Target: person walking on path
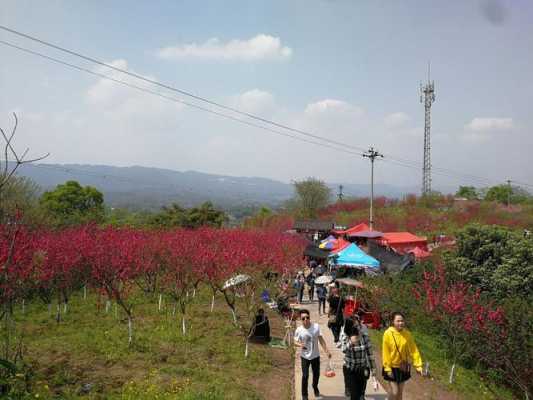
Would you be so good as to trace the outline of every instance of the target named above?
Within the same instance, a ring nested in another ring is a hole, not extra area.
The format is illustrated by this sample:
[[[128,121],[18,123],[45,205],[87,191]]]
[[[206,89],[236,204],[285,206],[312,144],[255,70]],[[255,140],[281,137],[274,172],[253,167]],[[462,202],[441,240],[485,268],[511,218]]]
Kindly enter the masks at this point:
[[[329,306],[328,313],[328,326],[331,330],[333,334],[334,338],[334,342],[337,344],[339,341],[340,332],[344,322],[343,312],[344,306],[344,302],[342,298],[339,293],[339,289],[334,286],[331,289],[331,294],[328,299]]]
[[[297,304],[301,304],[303,300],[303,296],[305,284],[305,279],[303,273],[298,273],[297,277],[295,278],[294,285],[295,290],[296,288],[297,296]]]
[[[319,316],[326,313],[325,311],[325,307],[327,295],[327,288],[322,284],[318,284],[316,288],[316,292],[318,300],[318,312]]]
[[[364,335],[357,324],[354,324],[351,329],[350,335],[343,335],[341,348],[344,354],[344,360],[343,371],[345,379],[345,394],[351,400],[364,400],[367,383],[371,373],[375,376],[376,368],[371,344],[368,336]]]
[[[315,281],[315,277],[313,272],[310,272],[306,279],[306,281],[308,288],[308,293],[309,301],[312,302],[314,301]]]
[[[387,390],[391,400],[402,400],[405,383],[411,376],[411,364],[417,372],[422,375],[422,358],[411,334],[405,327],[405,319],[403,314],[399,312],[394,312],[391,316],[392,326],[387,329],[383,336],[382,356],[383,372],[383,378],[388,384]]]
[[[312,385],[316,399],[321,395],[318,387],[320,374],[320,359],[319,342],[329,359],[332,356],[328,349],[325,341],[321,333],[319,325],[311,322],[309,310],[300,310],[300,316],[303,323],[295,330],[294,341],[296,347],[300,348],[300,352],[302,373],[302,387],[301,385],[302,400],[308,400],[308,391],[309,369],[311,367],[313,375]]]
[[[349,340],[351,336],[358,336],[371,347],[369,351],[372,351],[371,344],[368,334],[368,328],[361,321],[359,315],[353,313],[349,318],[345,319],[344,325],[341,331],[340,337],[341,347],[345,353],[345,341]],[[351,390],[350,389],[352,374],[345,368],[343,368],[343,372],[345,392],[346,397],[350,397]],[[364,400],[365,391],[366,393],[367,380],[365,379],[362,384],[360,400]],[[375,365],[372,369],[374,378],[375,376]],[[371,360],[375,364],[373,355]]]

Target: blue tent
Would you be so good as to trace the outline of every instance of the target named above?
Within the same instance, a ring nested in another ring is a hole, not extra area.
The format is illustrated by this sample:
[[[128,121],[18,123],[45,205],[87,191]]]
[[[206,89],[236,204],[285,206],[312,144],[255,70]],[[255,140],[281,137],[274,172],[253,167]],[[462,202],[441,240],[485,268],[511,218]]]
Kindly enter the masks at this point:
[[[334,254],[331,254],[329,257],[333,259],[334,264],[337,265],[378,269],[380,265],[379,261],[368,255],[364,252],[356,245],[352,243],[348,246],[342,250]]]

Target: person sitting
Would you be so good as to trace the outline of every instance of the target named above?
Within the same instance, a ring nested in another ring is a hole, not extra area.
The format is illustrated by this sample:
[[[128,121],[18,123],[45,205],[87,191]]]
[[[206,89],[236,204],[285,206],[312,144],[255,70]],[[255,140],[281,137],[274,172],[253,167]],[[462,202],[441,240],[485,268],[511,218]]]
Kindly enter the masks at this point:
[[[251,337],[256,340],[262,341],[267,343],[271,341],[269,320],[265,313],[263,309],[259,309],[255,319],[255,323]]]

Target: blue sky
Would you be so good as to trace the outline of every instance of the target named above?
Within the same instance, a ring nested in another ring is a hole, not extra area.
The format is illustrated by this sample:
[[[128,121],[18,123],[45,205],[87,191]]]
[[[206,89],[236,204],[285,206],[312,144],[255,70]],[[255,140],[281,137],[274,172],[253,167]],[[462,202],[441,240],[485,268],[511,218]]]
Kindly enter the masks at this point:
[[[336,140],[365,148],[374,144],[383,154],[421,162],[423,137],[423,109],[418,96],[419,82],[425,78],[429,59],[436,84],[437,99],[433,108],[433,165],[497,181],[509,178],[533,184],[533,173],[529,153],[533,147],[531,104],[533,88],[533,3],[525,0],[415,1],[286,0],[282,1],[155,1],[150,2],[58,1],[2,1],[0,24],[44,39],[228,105]],[[361,183],[368,182],[368,162],[357,157],[272,135],[134,91],[0,46],[2,61],[0,68],[0,124],[9,127],[9,111],[18,111],[21,121],[18,144],[29,146],[35,153],[51,151],[50,162],[67,162],[154,166],[182,170],[193,170],[233,175],[263,176],[288,181],[312,175],[329,181]],[[381,162],[376,172],[377,182],[419,186],[421,171]],[[97,67],[0,31],[0,38],[93,69]],[[482,184],[476,180],[433,175],[434,187],[464,184]],[[116,72],[98,70],[121,80]]]

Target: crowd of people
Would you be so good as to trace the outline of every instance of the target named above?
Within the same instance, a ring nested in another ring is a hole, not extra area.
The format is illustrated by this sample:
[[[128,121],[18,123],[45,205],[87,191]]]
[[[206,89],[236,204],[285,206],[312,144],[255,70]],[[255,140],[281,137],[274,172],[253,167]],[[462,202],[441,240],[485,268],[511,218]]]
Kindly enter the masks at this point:
[[[375,358],[367,327],[362,320],[362,316],[366,310],[360,304],[354,303],[353,298],[341,296],[338,283],[317,284],[316,280],[326,272],[322,266],[310,264],[306,273],[300,271],[293,279],[292,286],[296,291],[297,302],[302,305],[305,288],[307,288],[308,306],[315,306],[315,294],[318,301],[318,316],[327,315],[327,325],[333,335],[335,347],[339,348],[344,354],[343,363],[344,390],[347,400],[364,400],[368,380],[372,375],[375,386],[377,374]],[[410,379],[412,370],[422,374],[422,359],[412,336],[405,326],[405,317],[400,311],[391,315],[390,327],[384,332],[382,351],[382,375],[389,400],[402,400],[405,383]],[[302,384],[301,391],[303,400],[308,400],[309,370],[313,373],[312,386],[315,398],[319,398],[320,356],[319,343],[327,357],[331,358],[331,353],[324,339],[318,323],[311,321],[311,314],[309,310],[300,308],[301,325],[297,328],[294,335],[295,345],[300,351],[302,371]],[[285,285],[289,286],[290,282],[285,281]],[[326,311],[326,301],[328,306]]]

